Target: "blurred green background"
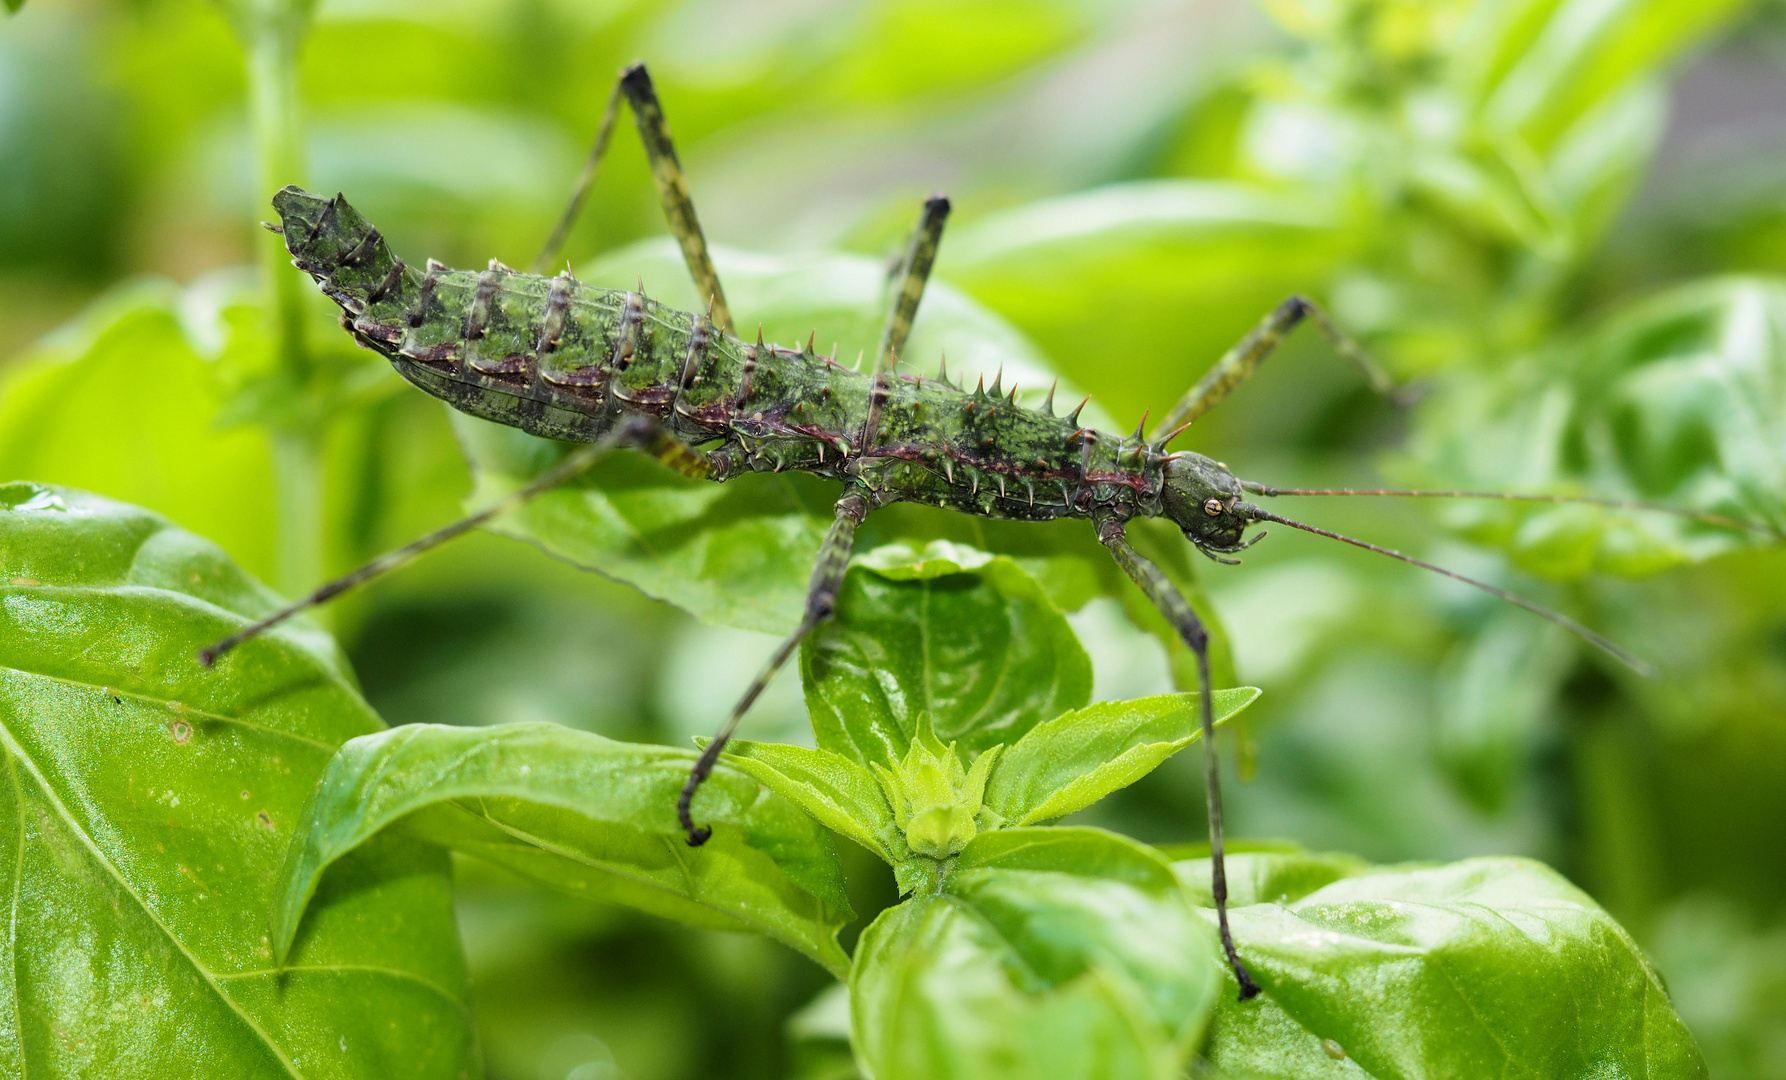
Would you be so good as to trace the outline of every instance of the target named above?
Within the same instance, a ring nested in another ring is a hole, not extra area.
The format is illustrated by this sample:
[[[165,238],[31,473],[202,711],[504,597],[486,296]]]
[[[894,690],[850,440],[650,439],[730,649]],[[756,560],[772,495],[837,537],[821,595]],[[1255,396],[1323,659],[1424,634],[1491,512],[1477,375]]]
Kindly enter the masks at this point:
[[[300,58],[293,146],[259,146],[243,38],[278,5],[180,0],[33,0],[0,26],[0,476],[72,484],[153,508],[220,542],[250,570],[292,593],[456,516],[472,482],[443,411],[337,332],[325,301],[305,291],[295,340],[270,330],[258,275],[270,153],[319,190],[345,190],[406,257],[525,265],[559,210],[620,65],[649,60],[710,239],[746,251],[891,253],[930,190],[947,190],[956,208],[935,273],[1010,322],[1123,428],[1169,405],[1225,347],[1292,290],[1315,296],[1425,399],[1406,412],[1377,401],[1314,335],[1298,340],[1182,442],[1273,484],[1437,483],[1643,497],[1786,525],[1786,100],[1786,9],[1721,0],[738,0],[321,0]],[[1726,531],[1579,508],[1538,511],[1354,499],[1273,507],[1536,594],[1653,659],[1660,676],[1639,680],[1530,616],[1404,566],[1303,535],[1281,535],[1202,578],[1226,624],[1240,681],[1262,687],[1229,797],[1231,831],[1397,862],[1516,852],[1548,860],[1603,902],[1652,953],[1717,1077],[1786,1077],[1786,550]],[[391,723],[550,720],[626,738],[677,743],[713,727],[773,642],[709,625],[510,540],[480,534],[327,611],[374,704]],[[848,1075],[823,1008],[794,1017],[829,981],[816,967],[768,942],[681,929],[582,904],[464,863],[462,913],[490,1076],[506,1080]],[[579,263],[664,231],[642,153],[625,126],[566,254]],[[1162,844],[1202,835],[1200,762],[1176,761],[1090,818]],[[1107,698],[1166,689],[1165,654],[1103,599],[1073,615]],[[750,738],[803,741],[804,709],[788,672],[746,722]],[[856,869],[865,923],[893,892],[866,856]]]

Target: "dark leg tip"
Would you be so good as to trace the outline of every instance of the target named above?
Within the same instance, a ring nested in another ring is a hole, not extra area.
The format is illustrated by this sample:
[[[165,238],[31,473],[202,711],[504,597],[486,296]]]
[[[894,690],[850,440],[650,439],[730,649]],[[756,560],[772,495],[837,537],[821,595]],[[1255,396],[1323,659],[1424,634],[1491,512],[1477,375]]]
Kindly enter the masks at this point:
[[[688,830],[686,844],[691,847],[701,847],[711,836],[711,828],[704,826]]]
[[[1261,993],[1261,989],[1251,978],[1245,968],[1237,963],[1235,969],[1239,985],[1238,1000],[1243,1002],[1253,999]]]
[[[217,658],[218,654],[215,650],[209,648],[201,649],[197,654],[197,660],[201,667],[208,668],[212,667]]]

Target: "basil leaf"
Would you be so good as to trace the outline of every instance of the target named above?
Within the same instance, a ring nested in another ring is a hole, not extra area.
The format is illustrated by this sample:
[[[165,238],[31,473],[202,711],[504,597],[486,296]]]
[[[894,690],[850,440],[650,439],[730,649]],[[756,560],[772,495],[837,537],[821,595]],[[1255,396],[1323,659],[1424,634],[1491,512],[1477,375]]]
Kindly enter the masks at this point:
[[[1198,694],[1173,694],[1120,702],[1098,703],[1039,724],[1006,749],[989,778],[985,803],[1011,824],[1028,825],[1065,816],[1135,782],[1201,736]],[[1213,692],[1216,723],[1227,721],[1259,697],[1260,691],[1251,687]]]
[[[1091,663],[1068,624],[1034,580],[1008,558],[995,557],[959,573],[960,562],[917,554],[914,564],[900,569],[880,553],[869,553],[877,570],[858,565],[847,573],[834,618],[819,627],[802,647],[801,660],[808,708],[819,745],[861,763],[890,764],[908,750],[920,713],[931,713],[937,736],[972,755],[1014,740],[1041,721],[1085,704],[1091,693]]]
[[[853,916],[842,890],[841,870],[827,833],[794,805],[763,790],[756,781],[723,765],[709,777],[694,801],[693,815],[714,834],[701,848],[689,848],[676,816],[676,801],[696,756],[691,750],[623,743],[551,724],[521,723],[478,728],[413,725],[349,742],[330,763],[308,808],[286,863],[272,925],[275,951],[291,941],[323,869],[382,830],[404,819],[421,836],[504,865],[569,892],[609,900],[693,925],[767,934],[840,974],[848,964],[834,936]]]
[[[479,1068],[445,855],[400,837],[381,838],[321,879],[306,930],[278,964],[265,934],[277,873],[311,787],[339,742],[381,729],[328,637],[300,618],[247,643],[206,670],[195,653],[282,604],[211,544],[145,511],[67,489],[13,482],[0,488],[0,832],[13,856],[0,861],[0,894],[9,898],[9,932],[0,943],[0,967],[14,975],[0,983],[0,1075],[273,1076],[323,1066],[337,1076],[457,1078]]]

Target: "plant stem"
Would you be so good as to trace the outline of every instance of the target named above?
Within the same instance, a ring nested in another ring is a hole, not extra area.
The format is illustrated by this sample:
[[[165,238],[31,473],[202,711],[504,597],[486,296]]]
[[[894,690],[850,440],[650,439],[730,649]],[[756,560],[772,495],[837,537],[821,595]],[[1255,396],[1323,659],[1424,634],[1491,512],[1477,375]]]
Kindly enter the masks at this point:
[[[251,112],[257,145],[259,194],[268,197],[283,185],[301,182],[305,170],[299,107],[297,55],[304,31],[304,19],[289,12],[261,12],[245,17],[242,28],[247,50]],[[275,319],[280,364],[299,386],[310,369],[304,332],[303,303],[300,278],[290,272],[288,256],[280,236],[269,234],[262,237],[262,264],[267,277],[272,314]]]
[[[250,106],[257,147],[259,194],[269,196],[283,185],[302,182],[305,167],[298,78],[298,56],[309,27],[309,0],[242,0],[233,12],[247,55]],[[282,591],[294,595],[310,589],[323,575],[322,432],[310,424],[294,424],[272,431],[272,464],[276,490],[277,584]],[[278,369],[290,393],[310,397],[313,369],[305,332],[305,299],[299,277],[290,271],[287,252],[279,235],[262,236],[262,265],[266,278],[269,317],[273,320]]]

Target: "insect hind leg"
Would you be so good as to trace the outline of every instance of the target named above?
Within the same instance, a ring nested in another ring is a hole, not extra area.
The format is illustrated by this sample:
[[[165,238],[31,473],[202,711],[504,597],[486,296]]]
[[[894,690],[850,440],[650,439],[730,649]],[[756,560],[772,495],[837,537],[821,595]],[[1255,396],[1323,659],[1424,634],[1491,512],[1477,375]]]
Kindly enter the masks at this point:
[[[625,100],[634,114],[669,227],[677,239],[698,290],[711,305],[714,325],[728,332],[733,329],[732,319],[660,104],[646,66],[638,61],[622,71],[608,100],[594,144],[567,206],[531,269],[538,274],[558,252],[585,203],[611,139],[621,100]]]
[[[834,522],[822,546],[811,577],[802,621],[782,643],[738,700],[728,718],[694,765],[677,802],[678,819],[686,834],[689,846],[699,847],[711,837],[711,828],[694,824],[692,802],[703,781],[708,777],[745,713],[803,640],[833,612],[847,568],[857,529],[871,507],[866,495],[852,489],[837,502]]]
[[[402,568],[421,555],[582,474],[611,451],[623,447],[638,448],[686,475],[704,475],[708,465],[703,455],[676,440],[654,418],[631,416],[597,442],[577,449],[531,482],[489,507],[424,536],[318,588],[308,596],[265,617],[199,652],[198,659],[207,668],[225,653],[310,608],[320,605],[343,593]]]
[[[1098,538],[1109,550],[1117,563],[1175,628],[1195,656],[1198,671],[1200,723],[1206,763],[1206,781],[1211,858],[1212,891],[1223,949],[1239,986],[1239,1000],[1246,1001],[1261,992],[1238,955],[1228,922],[1224,843],[1225,837],[1218,757],[1214,739],[1214,713],[1209,656],[1209,634],[1189,603],[1158,567],[1135,551],[1127,540],[1121,523],[1112,518],[1097,520]]]

